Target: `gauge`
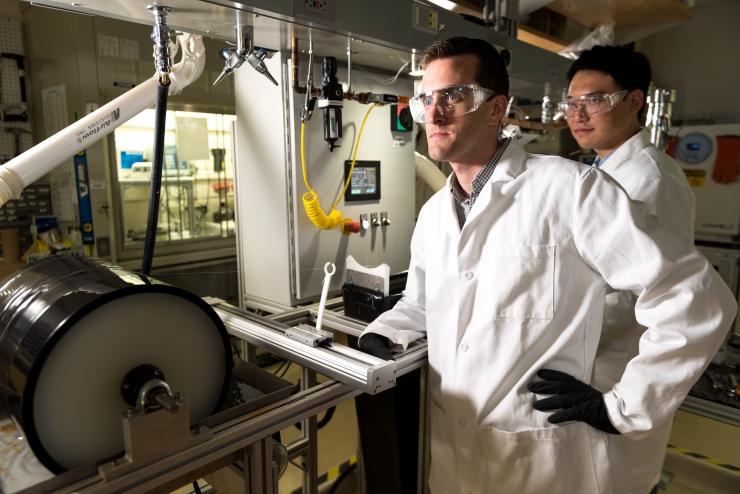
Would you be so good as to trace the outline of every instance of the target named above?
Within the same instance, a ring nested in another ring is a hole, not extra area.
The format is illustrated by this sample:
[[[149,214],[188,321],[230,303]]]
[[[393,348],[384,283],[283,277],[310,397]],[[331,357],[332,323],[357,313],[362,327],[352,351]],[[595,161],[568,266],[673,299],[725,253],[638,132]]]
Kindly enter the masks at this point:
[[[697,132],[693,132],[681,137],[680,136],[676,151],[676,157],[681,161],[690,164],[696,164],[704,161],[709,158],[713,150],[713,142],[711,138],[703,133]]]

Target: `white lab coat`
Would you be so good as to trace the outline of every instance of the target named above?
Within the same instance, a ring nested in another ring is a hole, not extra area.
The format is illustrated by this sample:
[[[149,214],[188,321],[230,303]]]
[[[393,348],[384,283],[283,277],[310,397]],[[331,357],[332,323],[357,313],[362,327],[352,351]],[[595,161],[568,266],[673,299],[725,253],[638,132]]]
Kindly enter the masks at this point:
[[[411,241],[411,262],[404,298],[392,309],[366,328],[404,346],[425,335],[428,341],[431,436],[430,490],[435,494],[498,493],[592,494],[613,492],[608,450],[609,436],[581,422],[556,427],[546,421],[549,414],[532,409],[533,395],[526,388],[540,368],[557,369],[589,383],[600,337],[606,285],[640,294],[636,309],[638,321],[650,328],[640,343],[640,355],[631,361],[621,380],[604,396],[611,422],[625,435],[639,437],[669,419],[720,344],[735,313],[735,300],[727,287],[691,243],[651,224],[649,234],[639,227],[647,219],[614,181],[600,171],[556,157],[529,155],[512,141],[474,205],[463,229],[459,229],[449,188],[437,192],[422,209]]]
[[[655,148],[650,142],[648,131],[640,131],[616,149],[600,167],[620,184],[632,199],[642,203],[644,211],[693,243],[694,233],[695,198],[679,165],[669,156]],[[640,338],[646,329],[635,320],[636,295],[628,291],[607,293],[606,300],[604,326],[596,357],[592,379],[592,385],[601,390],[609,390],[619,381],[628,362],[638,354]],[[614,482],[613,489],[616,493],[645,494],[659,481],[672,421],[668,420],[640,440],[622,436],[609,437],[610,445],[608,449]]]

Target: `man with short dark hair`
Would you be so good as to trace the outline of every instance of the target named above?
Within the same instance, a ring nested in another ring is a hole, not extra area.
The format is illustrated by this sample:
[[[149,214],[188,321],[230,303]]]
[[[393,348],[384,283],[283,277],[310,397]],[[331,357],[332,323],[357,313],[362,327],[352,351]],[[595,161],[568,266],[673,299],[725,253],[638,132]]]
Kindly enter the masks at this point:
[[[615,179],[633,200],[639,201],[651,217],[693,243],[695,200],[682,169],[673,159],[652,145],[647,131],[641,129],[643,110],[651,77],[650,63],[644,55],[627,48],[610,46],[597,46],[581,54],[568,71],[568,97],[558,105],[566,114],[568,124],[575,139],[582,148],[593,148],[597,154],[595,165]],[[592,383],[597,389],[608,390],[619,381],[628,363],[638,354],[640,339],[647,329],[635,320],[636,295],[628,291],[607,293],[603,330],[594,365]],[[609,453],[618,492],[648,492],[650,487],[658,483],[672,421],[668,418],[643,438],[636,440],[624,436],[613,438]]]
[[[449,161],[452,168],[447,187],[436,193],[421,210],[411,243],[411,259],[406,290],[397,305],[370,324],[360,339],[361,349],[388,358],[392,351],[426,335],[428,347],[431,438],[430,491],[435,494],[488,493],[551,493],[586,494],[615,492],[609,452],[615,434],[641,436],[668,420],[721,343],[737,309],[731,292],[689,240],[650,220],[613,180],[597,169],[556,157],[527,154],[518,143],[499,138],[499,125],[505,113],[508,86],[500,55],[486,41],[455,38],[435,42],[425,53],[421,92],[409,102],[415,120],[424,124],[432,159]],[[596,390],[590,384],[602,323],[606,286],[637,293],[636,319],[648,327],[638,354],[612,389]],[[532,390],[543,398],[533,404]],[[561,410],[552,415],[540,411],[554,408]]]

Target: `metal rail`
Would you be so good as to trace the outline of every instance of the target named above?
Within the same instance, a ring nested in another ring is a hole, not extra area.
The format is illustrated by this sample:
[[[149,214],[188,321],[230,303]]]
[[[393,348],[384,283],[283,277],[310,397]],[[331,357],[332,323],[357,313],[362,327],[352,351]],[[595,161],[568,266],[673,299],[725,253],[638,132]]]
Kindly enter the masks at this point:
[[[292,360],[319,373],[351,385],[364,392],[374,394],[393,387],[397,376],[420,367],[426,361],[426,345],[422,344],[412,348],[397,357],[395,361],[386,361],[342,345],[332,343],[318,347],[312,347],[285,336],[284,331],[292,326],[281,322],[253,314],[216,299],[206,298],[223,321],[230,334],[282,357]],[[327,316],[326,328],[330,329],[342,321],[337,318]],[[355,334],[356,328],[348,328],[347,334]]]

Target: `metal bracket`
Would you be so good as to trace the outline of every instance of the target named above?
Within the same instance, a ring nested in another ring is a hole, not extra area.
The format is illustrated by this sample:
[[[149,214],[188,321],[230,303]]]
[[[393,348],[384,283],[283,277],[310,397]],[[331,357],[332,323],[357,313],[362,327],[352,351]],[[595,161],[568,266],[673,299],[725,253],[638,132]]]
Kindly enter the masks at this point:
[[[173,412],[163,408],[152,410],[130,409],[123,416],[123,429],[125,449],[125,456],[99,466],[98,470],[101,477],[107,481],[123,476],[154,461],[172,454],[204,441],[211,437],[212,433],[208,428],[203,427],[191,434],[188,402],[186,398],[178,394],[174,396],[178,408]]]
[[[325,343],[331,342],[333,338],[333,334],[329,332],[318,329],[306,324],[300,324],[300,325],[286,329],[285,335],[290,338],[308,345],[312,347],[316,347]]]

